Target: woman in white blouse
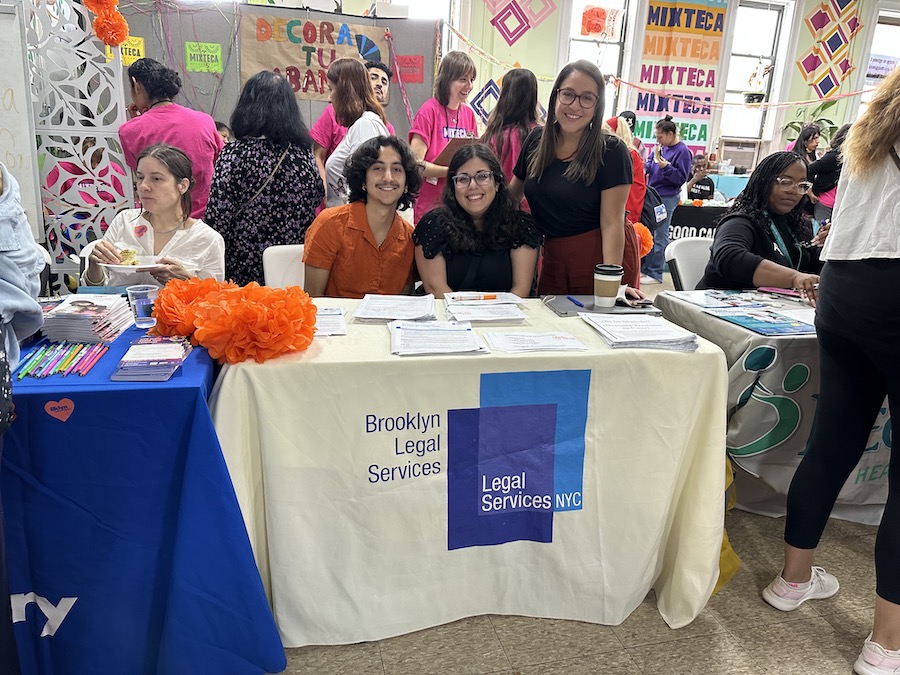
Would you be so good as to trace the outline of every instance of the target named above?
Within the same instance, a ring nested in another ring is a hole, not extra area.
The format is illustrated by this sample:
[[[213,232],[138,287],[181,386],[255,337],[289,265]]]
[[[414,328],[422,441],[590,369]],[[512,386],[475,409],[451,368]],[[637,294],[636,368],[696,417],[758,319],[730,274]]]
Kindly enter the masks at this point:
[[[326,207],[339,206],[348,203],[349,190],[344,173],[345,164],[360,145],[371,138],[389,135],[383,110],[369,83],[368,72],[359,60],[352,58],[341,58],[333,62],[326,73],[330,91],[330,101],[333,106],[337,122],[349,128],[346,135],[325,162]]]
[[[202,221],[191,217],[191,188],[193,184],[191,160],[179,149],[162,143],[146,147],[139,155],[135,175],[139,197],[143,208],[123,210],[115,217],[104,235],[91,252],[82,281],[84,285],[117,285],[150,284],[162,286],[170,280],[194,277],[224,279],[224,241],[221,235]],[[121,265],[121,252],[129,249],[136,251],[137,256],[154,258],[155,267],[138,272],[104,268],[103,265]]]

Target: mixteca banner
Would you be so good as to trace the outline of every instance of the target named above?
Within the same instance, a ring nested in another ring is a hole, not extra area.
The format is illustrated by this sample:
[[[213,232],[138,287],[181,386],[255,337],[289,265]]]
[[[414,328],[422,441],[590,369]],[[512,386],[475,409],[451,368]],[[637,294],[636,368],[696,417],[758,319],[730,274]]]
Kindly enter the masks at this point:
[[[346,57],[352,57],[370,61],[389,62],[388,47],[384,28],[330,21],[319,21],[294,17],[244,13],[242,17],[240,29],[241,61],[241,84],[260,70],[274,70],[287,77],[299,99],[327,101],[328,97],[326,82],[327,69],[335,59]]]
[[[655,92],[637,91],[635,109],[637,121],[635,135],[646,143],[655,144],[654,124],[668,114],[679,127],[680,137],[694,152],[705,149],[710,140],[711,103],[715,94],[727,6],[725,0],[695,0],[689,3],[676,0],[651,0],[648,11],[639,84]]]

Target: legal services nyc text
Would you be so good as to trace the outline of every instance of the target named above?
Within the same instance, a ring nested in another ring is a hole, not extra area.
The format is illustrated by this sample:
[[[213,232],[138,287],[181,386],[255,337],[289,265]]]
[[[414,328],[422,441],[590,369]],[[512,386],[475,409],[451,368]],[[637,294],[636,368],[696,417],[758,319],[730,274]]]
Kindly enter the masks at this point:
[[[438,454],[446,451],[446,441],[442,441],[442,422],[440,413],[424,413],[416,411],[394,416],[381,416],[365,414],[365,433],[387,433],[393,435],[390,447],[393,463],[399,458],[404,463],[387,466],[372,463],[368,467],[368,482],[373,483],[399,481],[440,474],[444,468]],[[529,494],[528,489],[528,478],[526,469],[514,473],[490,476],[479,471],[480,504],[478,509],[484,513],[529,509],[549,511],[553,509],[553,494]],[[413,438],[400,438],[403,432]],[[580,503],[580,494],[576,497]]]

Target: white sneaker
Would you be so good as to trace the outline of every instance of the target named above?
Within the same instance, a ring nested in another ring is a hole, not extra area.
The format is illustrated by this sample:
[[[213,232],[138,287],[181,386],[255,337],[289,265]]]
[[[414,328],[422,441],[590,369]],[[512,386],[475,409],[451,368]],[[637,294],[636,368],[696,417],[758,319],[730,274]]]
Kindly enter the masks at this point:
[[[872,634],[870,633],[864,644],[862,651],[854,664],[854,673],[861,675],[900,675],[900,650],[887,650],[877,643],[871,641]]]
[[[811,580],[805,583],[792,583],[785,581],[781,575],[777,576],[762,592],[763,599],[772,606],[782,611],[791,611],[797,609],[804,601],[812,599],[823,599],[833,596],[839,589],[839,583],[835,576],[828,573],[821,567],[813,566]]]
[[[646,285],[660,284],[663,282],[648,275],[641,274],[640,278],[640,282],[641,286]]]

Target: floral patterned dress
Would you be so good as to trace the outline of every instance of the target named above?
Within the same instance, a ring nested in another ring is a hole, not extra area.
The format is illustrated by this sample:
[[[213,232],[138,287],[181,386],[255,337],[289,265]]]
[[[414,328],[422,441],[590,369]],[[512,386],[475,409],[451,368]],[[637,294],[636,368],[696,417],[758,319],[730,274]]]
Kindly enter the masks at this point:
[[[285,149],[266,138],[245,138],[227,144],[217,160],[208,204],[204,221],[220,233],[225,240],[225,277],[242,286],[254,280],[263,285],[262,253],[268,246],[304,243],[306,230],[315,218],[315,209],[324,199],[324,186],[316,166],[311,147],[291,145],[277,170],[273,173]],[[253,198],[271,174],[272,178],[261,192]]]

